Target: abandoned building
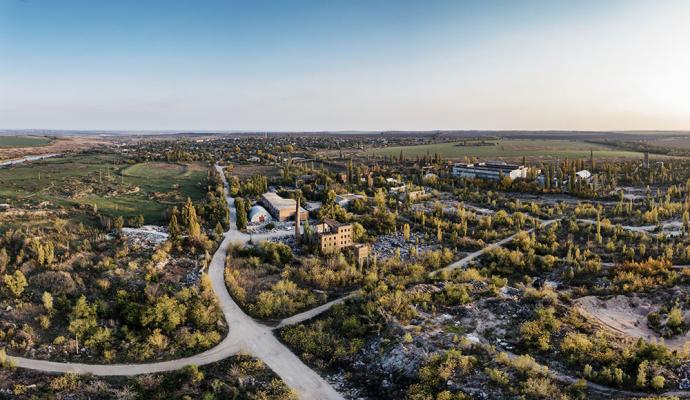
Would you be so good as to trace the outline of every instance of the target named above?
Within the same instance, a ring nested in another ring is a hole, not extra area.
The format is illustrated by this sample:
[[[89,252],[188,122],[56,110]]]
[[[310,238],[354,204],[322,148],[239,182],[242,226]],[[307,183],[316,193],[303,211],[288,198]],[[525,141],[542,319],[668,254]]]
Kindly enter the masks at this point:
[[[296,201],[293,199],[286,199],[281,197],[277,194],[272,192],[267,192],[262,195],[262,202],[263,204],[274,218],[282,222],[290,219],[294,217],[296,213]],[[303,221],[308,219],[308,211],[301,207],[300,208],[300,217]]]
[[[342,207],[347,208],[350,204],[352,201],[360,199],[361,200],[365,200],[367,196],[357,194],[348,193],[346,194],[337,195],[336,198],[336,203]]]
[[[456,163],[452,168],[452,172],[453,176],[474,179],[483,179],[498,180],[504,177],[512,179],[527,178],[528,168],[522,165],[510,164],[503,162],[484,162],[482,163]]]
[[[337,251],[349,247],[353,245],[353,237],[352,239],[353,228],[351,224],[346,224],[330,219],[325,219],[323,223],[316,225],[316,230],[319,236],[319,243],[321,252],[325,253]]]

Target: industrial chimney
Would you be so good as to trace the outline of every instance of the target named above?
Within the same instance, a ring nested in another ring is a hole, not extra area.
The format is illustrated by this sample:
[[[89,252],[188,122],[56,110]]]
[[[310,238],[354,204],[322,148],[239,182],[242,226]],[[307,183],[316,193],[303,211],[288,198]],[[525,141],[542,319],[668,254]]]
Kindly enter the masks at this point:
[[[301,239],[300,224],[301,224],[300,205],[300,197],[298,196],[296,201],[295,232],[295,239],[296,243],[300,243]]]

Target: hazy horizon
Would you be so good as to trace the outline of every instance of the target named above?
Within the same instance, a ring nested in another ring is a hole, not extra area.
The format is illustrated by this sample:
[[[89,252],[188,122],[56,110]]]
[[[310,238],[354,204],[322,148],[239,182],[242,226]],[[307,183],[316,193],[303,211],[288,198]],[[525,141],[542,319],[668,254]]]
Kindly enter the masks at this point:
[[[431,131],[435,130],[520,131],[682,131],[690,129],[690,76],[690,56],[682,40],[690,36],[690,3],[681,1],[625,1],[561,3],[545,1],[509,2],[424,1],[322,2],[299,1],[290,3],[205,1],[196,3],[119,1],[99,4],[86,1],[61,2],[0,0],[0,125],[1,129],[208,131]]]

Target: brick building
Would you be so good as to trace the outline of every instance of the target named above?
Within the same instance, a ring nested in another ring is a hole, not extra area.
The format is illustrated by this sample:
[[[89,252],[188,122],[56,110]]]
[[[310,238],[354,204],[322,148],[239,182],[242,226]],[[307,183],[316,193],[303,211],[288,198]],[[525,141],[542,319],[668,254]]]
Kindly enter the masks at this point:
[[[285,221],[291,219],[296,215],[297,203],[294,199],[284,198],[280,197],[278,194],[271,192],[267,192],[262,195],[262,202],[274,218],[280,221]],[[304,221],[308,219],[308,211],[301,207],[300,208],[300,219]]]
[[[330,219],[325,219],[323,223],[316,225],[316,230],[319,235],[319,243],[321,252],[326,253],[338,251],[344,248],[351,247],[353,244],[353,228],[351,224],[346,224]]]

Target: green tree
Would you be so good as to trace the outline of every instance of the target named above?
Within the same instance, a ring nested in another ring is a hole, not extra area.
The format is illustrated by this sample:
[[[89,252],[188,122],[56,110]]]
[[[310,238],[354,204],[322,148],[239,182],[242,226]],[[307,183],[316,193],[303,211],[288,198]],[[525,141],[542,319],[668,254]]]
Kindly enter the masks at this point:
[[[178,222],[177,217],[175,213],[174,212],[171,216],[168,228],[169,233],[170,237],[173,241],[178,239],[180,234],[180,228]]]
[[[185,321],[186,313],[187,308],[175,298],[165,295],[158,298],[154,306],[149,308],[143,313],[141,321],[143,326],[150,326],[160,328],[167,332],[170,332]]]
[[[47,291],[43,293],[42,298],[42,302],[47,312],[51,312],[53,309],[53,296]]]
[[[0,274],[4,274],[9,263],[9,257],[5,248],[0,248]]]
[[[378,207],[379,211],[383,211],[386,210],[386,196],[384,192],[380,187],[379,190],[375,193],[374,200],[376,207]]]
[[[248,206],[246,201],[242,198],[235,198],[236,216],[236,224],[238,229],[241,230],[245,229],[248,223]]]
[[[201,236],[201,228],[198,219],[195,207],[190,198],[188,198],[183,208],[182,214],[183,218],[183,222],[187,228],[188,235],[191,239],[198,240]]]
[[[118,235],[119,234],[121,233],[124,226],[124,221],[122,216],[119,216],[115,218],[114,223],[114,227]]]
[[[338,204],[336,202],[336,194],[334,190],[329,190],[327,194],[326,198],[321,207],[319,211],[319,218],[322,220],[326,218],[330,218],[332,219],[336,218]]]
[[[641,362],[638,366],[637,376],[636,379],[636,385],[641,388],[643,388],[647,386],[647,375],[648,361],[646,360]]]
[[[405,240],[408,241],[410,238],[410,225],[406,223],[403,227],[403,235]]]
[[[652,378],[651,383],[652,388],[656,390],[662,390],[665,385],[665,379],[662,375],[657,375]]]
[[[668,315],[667,324],[668,327],[673,329],[681,327],[683,323],[683,314],[678,306],[674,306],[670,311]]]
[[[97,326],[97,323],[95,307],[89,304],[83,294],[77,301],[71,311],[69,318],[68,330],[75,335],[77,352],[79,352],[79,337],[82,337],[88,333]]]
[[[24,275],[20,270],[16,270],[12,275],[4,275],[4,282],[7,287],[14,296],[14,297],[18,299],[24,291],[28,284],[28,283]]]

